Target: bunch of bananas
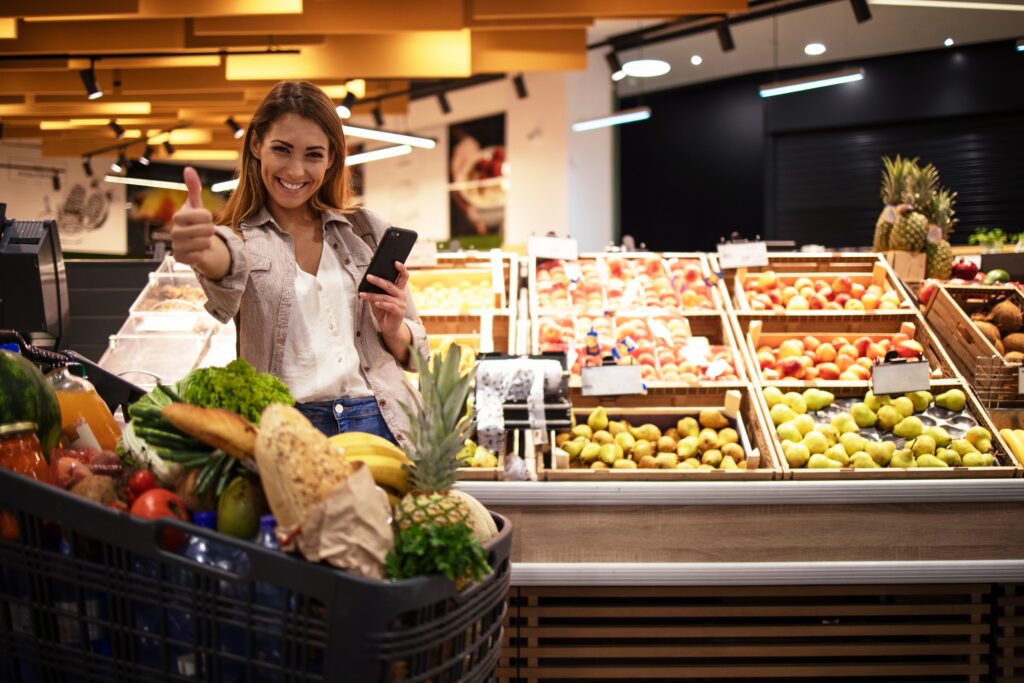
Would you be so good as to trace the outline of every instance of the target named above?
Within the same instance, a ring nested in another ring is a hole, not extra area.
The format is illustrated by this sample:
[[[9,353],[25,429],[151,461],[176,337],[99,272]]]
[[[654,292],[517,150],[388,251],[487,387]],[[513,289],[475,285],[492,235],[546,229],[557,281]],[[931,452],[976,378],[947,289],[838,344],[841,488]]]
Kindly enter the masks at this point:
[[[329,440],[332,445],[343,449],[346,460],[363,462],[369,467],[375,483],[385,491],[392,506],[396,505],[400,499],[410,491],[408,471],[403,465],[410,465],[411,461],[402,450],[388,440],[372,434],[359,432],[349,432],[332,436]]]

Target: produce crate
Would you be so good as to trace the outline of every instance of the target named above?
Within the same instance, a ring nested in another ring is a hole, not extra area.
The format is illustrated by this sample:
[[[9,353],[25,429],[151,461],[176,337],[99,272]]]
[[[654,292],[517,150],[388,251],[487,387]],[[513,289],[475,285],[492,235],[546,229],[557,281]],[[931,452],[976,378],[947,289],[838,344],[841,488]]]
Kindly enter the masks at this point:
[[[545,459],[538,457],[538,478],[551,481],[703,481],[768,480],[780,477],[781,471],[767,442],[767,437],[751,389],[717,389],[705,387],[684,390],[652,389],[645,395],[610,397],[574,397],[573,414],[579,424],[598,406],[604,407],[610,419],[624,419],[635,425],[649,422],[664,430],[686,416],[696,417],[702,409],[708,408],[723,411],[739,434],[749,469],[704,471],[671,469],[600,470],[569,468],[567,462],[557,462],[548,452]],[[548,443],[554,443],[554,430]]]
[[[515,316],[509,313],[497,313],[483,312],[478,315],[471,315],[425,316],[422,320],[432,346],[448,338],[469,345],[477,351],[487,353],[493,352],[506,353],[512,350],[510,345],[514,343]]]
[[[916,311],[903,311],[893,315],[865,314],[852,320],[850,316],[821,314],[815,316],[785,317],[742,313],[735,316],[751,375],[757,382],[782,381],[800,384],[829,386],[837,381],[819,378],[810,380],[788,379],[765,379],[756,350],[762,346],[778,347],[786,339],[802,340],[810,335],[825,343],[837,337],[844,337],[852,343],[863,337],[876,341],[903,332],[922,346],[932,372],[933,379],[955,379],[959,377],[946,353],[932,331]]]
[[[996,586],[996,603],[993,633],[995,640],[994,682],[999,683],[1009,683],[1024,679],[1024,584],[1001,584]]]
[[[0,469],[0,507],[15,514],[21,538],[0,541],[0,679],[28,681],[87,680],[157,680],[392,681],[487,680],[493,675],[501,649],[510,569],[511,528],[505,519],[494,515],[501,533],[486,546],[493,571],[484,581],[458,593],[450,580],[437,576],[390,582],[365,579],[174,520],[149,522],[105,508],[48,485]],[[207,538],[242,554],[238,572],[197,564],[185,556],[158,548],[159,533],[170,528]]]
[[[981,330],[971,320],[970,315],[987,307],[1001,296],[1015,303],[1024,311],[1024,294],[1019,289],[1003,287],[940,285],[929,303],[925,316],[934,329],[940,332],[950,357],[968,382],[975,388],[982,403],[990,409],[1024,408],[1024,394],[1020,393],[1019,378],[1022,365],[1007,362]]]
[[[458,467],[456,470],[456,478],[460,481],[492,481],[503,480],[505,477],[505,466],[506,452],[510,452],[514,453],[514,438],[506,438],[506,446],[505,451],[497,453],[497,466],[492,468],[474,467]],[[472,437],[476,440],[475,433]]]
[[[765,386],[777,386],[783,392],[799,390],[793,386],[782,383],[766,383],[760,388],[754,389],[758,409],[761,413],[772,454],[781,467],[784,479],[803,479],[812,480],[835,479],[849,480],[858,479],[939,479],[962,478],[1001,478],[1022,476],[1022,464],[1017,462],[1008,446],[970,388],[958,380],[939,380],[932,383],[931,391],[935,395],[954,388],[959,388],[964,392],[967,401],[965,409],[961,415],[969,417],[970,425],[965,423],[958,428],[961,433],[974,424],[984,427],[990,432],[996,464],[991,467],[910,468],[857,468],[825,469],[791,468],[787,462],[762,392]],[[829,386],[826,390],[834,394],[837,400],[848,399],[851,404],[862,399],[871,386],[867,383],[848,382],[841,385]],[[958,427],[939,423],[956,439],[954,431]],[[815,420],[819,424],[830,419],[822,417]],[[949,415],[948,411],[941,411],[944,417]],[[903,441],[890,436],[888,440]],[[928,412],[936,410],[933,405]]]
[[[899,309],[868,311],[879,314],[894,314],[913,307],[908,294],[898,279],[883,261],[875,261],[870,271],[852,272],[831,272],[823,273],[815,271],[776,273],[781,288],[792,285],[800,278],[807,278],[813,281],[821,279],[830,283],[837,278],[849,278],[850,282],[865,286],[878,285],[882,287],[883,292],[895,291],[899,299]],[[744,288],[744,283],[758,278],[764,272],[738,269],[733,285],[733,295],[734,309],[738,312],[756,312],[768,315],[806,316],[819,314],[822,310],[792,310],[780,311],[755,309],[751,304],[751,296]],[[863,315],[865,310],[825,310],[827,314]]]

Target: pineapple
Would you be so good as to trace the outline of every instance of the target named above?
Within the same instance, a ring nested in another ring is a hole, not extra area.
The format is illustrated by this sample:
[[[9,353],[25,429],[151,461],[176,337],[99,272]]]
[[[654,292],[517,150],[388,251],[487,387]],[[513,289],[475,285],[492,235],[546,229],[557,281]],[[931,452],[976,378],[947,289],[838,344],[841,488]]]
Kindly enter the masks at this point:
[[[874,251],[880,252],[889,250],[889,237],[893,224],[889,219],[893,208],[900,203],[909,167],[916,167],[916,159],[904,159],[897,155],[895,161],[883,156],[883,165],[881,193],[881,197],[886,208],[881,213],[876,223],[873,244]]]
[[[931,224],[941,231],[940,239],[936,242],[929,241],[925,246],[926,258],[926,278],[947,279],[951,276],[953,261],[953,254],[948,238],[958,220],[953,218],[956,193],[944,188],[934,194],[926,209],[926,214]]]
[[[894,250],[916,252],[921,252],[924,248],[927,239],[928,219],[924,212],[936,190],[938,182],[938,173],[933,165],[929,164],[920,169],[911,169],[908,174],[903,196],[904,203],[910,206],[908,210],[900,214],[894,223],[889,238],[889,247]]]

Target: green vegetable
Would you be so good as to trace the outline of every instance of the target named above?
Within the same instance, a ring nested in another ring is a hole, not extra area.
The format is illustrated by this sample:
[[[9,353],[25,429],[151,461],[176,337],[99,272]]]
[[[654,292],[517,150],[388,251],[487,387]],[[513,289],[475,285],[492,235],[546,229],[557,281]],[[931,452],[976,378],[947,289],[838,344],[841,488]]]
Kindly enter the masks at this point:
[[[264,408],[271,403],[295,404],[294,400],[285,384],[269,373],[257,373],[249,363],[242,359],[237,359],[223,368],[204,368],[193,371],[178,384],[178,392],[185,402],[202,407],[221,408],[236,412],[254,423],[258,423]]]
[[[440,573],[455,581],[469,579],[479,581],[492,571],[487,560],[487,553],[472,535],[472,529],[466,524],[453,524],[445,526],[414,527],[396,532],[394,551],[389,554],[386,561],[386,574],[388,579],[399,580],[429,574]]]

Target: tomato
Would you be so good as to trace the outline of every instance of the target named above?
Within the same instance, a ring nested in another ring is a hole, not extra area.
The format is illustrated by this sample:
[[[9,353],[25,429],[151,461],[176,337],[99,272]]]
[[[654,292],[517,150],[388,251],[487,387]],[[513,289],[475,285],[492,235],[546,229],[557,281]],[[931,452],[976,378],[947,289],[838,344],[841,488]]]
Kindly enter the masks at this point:
[[[176,494],[166,489],[154,488],[142,493],[131,506],[130,514],[149,520],[155,520],[165,518],[179,519],[188,522],[189,518],[183,503]],[[166,550],[177,551],[185,544],[185,533],[176,529],[167,529],[161,531],[160,546]]]
[[[137,497],[152,489],[157,488],[158,484],[153,473],[147,470],[140,470],[131,477],[128,483],[129,490],[133,496]]]

